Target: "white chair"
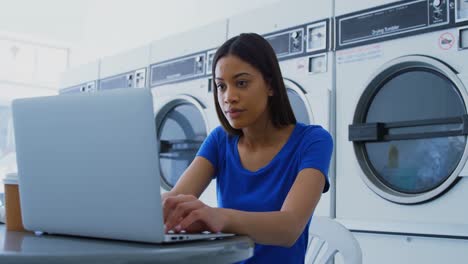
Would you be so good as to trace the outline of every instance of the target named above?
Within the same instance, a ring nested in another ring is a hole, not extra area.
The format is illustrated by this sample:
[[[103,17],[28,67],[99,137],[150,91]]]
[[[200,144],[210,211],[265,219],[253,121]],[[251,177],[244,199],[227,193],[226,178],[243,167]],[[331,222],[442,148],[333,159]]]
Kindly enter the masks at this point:
[[[334,256],[339,252],[340,252],[343,258],[344,264],[362,264],[362,253],[358,242],[350,231],[342,225],[336,221],[327,217],[314,216],[311,222],[309,232],[309,242],[305,262],[307,264],[326,264],[333,263]]]

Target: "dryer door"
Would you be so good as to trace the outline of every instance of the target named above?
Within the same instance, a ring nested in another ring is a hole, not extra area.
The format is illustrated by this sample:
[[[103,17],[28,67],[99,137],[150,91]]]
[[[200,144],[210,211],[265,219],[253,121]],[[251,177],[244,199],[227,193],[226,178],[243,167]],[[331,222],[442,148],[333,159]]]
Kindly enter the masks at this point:
[[[468,130],[468,117],[465,102],[465,88],[452,69],[437,60],[421,56],[404,56],[388,63],[372,78],[358,104],[353,122],[349,127],[349,140],[354,142],[354,148],[361,167],[365,173],[362,178],[369,188],[382,197],[393,202],[403,204],[421,203],[433,199],[447,191],[456,181],[460,172],[464,165],[467,156],[466,137]]]
[[[156,127],[158,142],[160,143],[158,161],[160,166],[161,178],[162,178],[161,185],[164,189],[169,190],[173,188],[177,181],[185,170],[193,160],[199,148],[206,137],[209,129],[205,112],[205,106],[193,97],[189,96],[181,95],[173,98],[163,106],[160,109],[156,114]]]
[[[298,122],[306,124],[313,124],[314,120],[312,113],[311,108],[307,99],[305,95],[305,90],[300,87],[297,83],[293,81],[288,79],[283,79],[286,87],[288,97],[295,116],[297,121]]]

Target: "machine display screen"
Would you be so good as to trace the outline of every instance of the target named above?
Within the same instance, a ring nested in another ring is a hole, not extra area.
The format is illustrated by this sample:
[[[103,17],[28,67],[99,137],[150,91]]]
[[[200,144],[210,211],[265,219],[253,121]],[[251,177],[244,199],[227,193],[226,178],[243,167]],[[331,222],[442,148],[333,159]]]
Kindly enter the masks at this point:
[[[268,37],[267,39],[269,43],[270,43],[278,57],[280,57],[288,54],[289,52],[289,33],[287,34],[277,35],[272,37]]]
[[[99,82],[99,90],[104,90],[122,88],[131,88],[131,80],[128,80],[127,74],[123,74],[125,75],[122,75],[106,79]]]
[[[198,55],[169,62],[159,64],[151,66],[151,85],[155,85],[169,82],[177,80],[182,80],[198,76],[204,74],[204,64],[205,56],[204,54],[201,56]]]

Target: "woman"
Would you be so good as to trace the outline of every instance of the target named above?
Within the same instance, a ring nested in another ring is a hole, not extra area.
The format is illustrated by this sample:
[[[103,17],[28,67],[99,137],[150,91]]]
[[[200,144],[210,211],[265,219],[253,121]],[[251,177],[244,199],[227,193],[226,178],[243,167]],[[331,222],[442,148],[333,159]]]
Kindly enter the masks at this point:
[[[254,256],[245,263],[303,263],[308,240],[308,228],[312,214],[320,198],[322,192],[326,192],[329,187],[327,175],[332,151],[332,139],[328,132],[319,126],[297,123],[290,105],[280,69],[274,50],[264,38],[256,34],[248,33],[230,39],[217,50],[213,62],[213,70],[214,96],[217,114],[222,126],[215,129],[207,138],[198,152],[197,156],[181,177],[174,188],[163,196],[165,230],[208,231],[242,234],[251,237],[256,243]],[[210,182],[216,176],[219,208],[212,208],[197,199]]]

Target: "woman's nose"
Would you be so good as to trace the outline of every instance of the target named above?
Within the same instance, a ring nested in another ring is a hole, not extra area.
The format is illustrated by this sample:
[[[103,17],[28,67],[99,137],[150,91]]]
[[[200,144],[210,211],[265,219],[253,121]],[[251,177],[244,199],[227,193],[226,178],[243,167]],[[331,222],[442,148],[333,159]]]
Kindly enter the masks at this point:
[[[224,100],[226,103],[230,103],[235,102],[238,100],[238,96],[234,88],[227,87],[224,93]]]

